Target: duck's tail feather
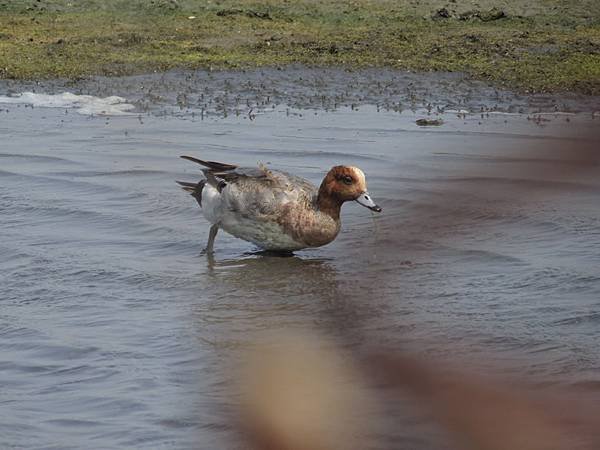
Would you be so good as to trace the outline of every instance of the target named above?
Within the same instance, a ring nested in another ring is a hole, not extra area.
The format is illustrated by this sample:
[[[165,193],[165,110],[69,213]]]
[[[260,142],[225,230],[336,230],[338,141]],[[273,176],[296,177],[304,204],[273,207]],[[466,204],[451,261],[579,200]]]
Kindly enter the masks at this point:
[[[238,166],[229,164],[212,161],[206,161],[186,155],[182,155],[181,158],[194,162],[208,168],[209,170],[214,171],[219,171],[217,172],[233,170]]]
[[[184,190],[188,192],[194,192],[198,183],[186,182],[180,181],[176,181],[182,188]]]
[[[206,183],[206,180],[200,180],[199,182],[195,183],[179,181],[176,181],[185,191],[190,193],[196,200],[202,208],[202,191]]]

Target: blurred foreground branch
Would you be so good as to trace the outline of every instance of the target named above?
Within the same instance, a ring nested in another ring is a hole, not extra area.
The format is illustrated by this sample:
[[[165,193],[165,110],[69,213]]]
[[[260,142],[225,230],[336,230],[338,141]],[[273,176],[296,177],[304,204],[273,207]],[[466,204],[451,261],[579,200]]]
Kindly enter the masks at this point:
[[[600,420],[578,402],[577,398],[553,393],[534,393],[523,384],[519,386],[503,381],[491,380],[468,371],[449,371],[446,367],[396,352],[370,352],[355,360],[344,358],[340,349],[326,339],[305,335],[277,336],[278,348],[261,347],[251,356],[241,379],[244,396],[242,423],[255,449],[313,450],[367,448],[366,437],[372,430],[372,423],[383,418],[370,415],[375,411],[376,390],[384,387],[411,394],[430,410],[434,418],[456,439],[457,449],[500,450],[512,449],[535,450],[600,449]],[[402,448],[400,443],[391,448]]]

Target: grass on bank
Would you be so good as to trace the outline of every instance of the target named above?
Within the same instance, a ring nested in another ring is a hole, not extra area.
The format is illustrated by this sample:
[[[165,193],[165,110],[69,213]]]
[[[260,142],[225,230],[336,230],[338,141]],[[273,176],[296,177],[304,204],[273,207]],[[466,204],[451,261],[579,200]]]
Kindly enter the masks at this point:
[[[176,68],[196,68],[235,69],[298,63],[312,65],[341,65],[353,68],[381,66],[418,71],[461,71],[502,86],[531,91],[575,91],[588,94],[600,94],[600,1],[584,0],[573,6],[566,0],[501,1],[481,0],[476,6],[471,2],[442,2],[434,0],[391,1],[383,0],[331,1],[299,0],[242,1],[180,0],[71,0],[0,0],[0,77],[17,79],[76,78],[94,75],[121,75]]]

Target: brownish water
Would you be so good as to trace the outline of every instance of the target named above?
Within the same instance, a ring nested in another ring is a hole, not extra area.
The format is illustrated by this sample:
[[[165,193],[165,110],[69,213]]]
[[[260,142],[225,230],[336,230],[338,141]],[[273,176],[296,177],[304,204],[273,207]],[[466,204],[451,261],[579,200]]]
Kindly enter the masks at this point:
[[[2,84],[0,95],[28,90],[121,95],[138,108],[133,116],[83,116],[70,107],[42,108],[0,103],[0,302],[0,448],[229,448],[234,430],[221,408],[230,405],[228,359],[258,331],[286,330],[312,325],[341,338],[350,353],[362,345],[361,337],[446,361],[461,361],[484,373],[491,369],[531,376],[543,383],[585,386],[587,396],[598,396],[600,360],[600,170],[593,132],[598,126],[597,99],[518,96],[452,77],[422,76],[389,72],[296,71],[240,74],[172,74],[86,82],[72,87],[60,82],[39,86]],[[176,187],[174,179],[195,180],[197,168],[177,157],[182,154],[244,165],[263,163],[304,176],[317,183],[332,164],[354,164],[364,169],[372,196],[385,211],[377,216],[353,203],[343,207],[343,231],[333,244],[284,258],[254,254],[252,245],[223,234],[217,238],[214,262],[200,255],[209,231],[194,200]],[[396,448],[430,448],[429,438],[407,421],[392,434],[375,438],[374,448],[394,441]],[[416,118],[442,117],[441,127],[420,128]],[[349,329],[361,329],[354,341]]]

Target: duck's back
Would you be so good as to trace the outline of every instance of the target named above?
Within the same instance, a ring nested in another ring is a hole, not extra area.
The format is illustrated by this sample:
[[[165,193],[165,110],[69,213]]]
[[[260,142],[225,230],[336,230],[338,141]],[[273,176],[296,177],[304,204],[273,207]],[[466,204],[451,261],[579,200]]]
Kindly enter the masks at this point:
[[[285,172],[258,168],[242,168],[235,171],[235,179],[230,179],[222,193],[229,209],[239,214],[250,217],[276,216],[281,214],[284,206],[292,204],[305,207],[312,207],[316,198],[317,188],[306,179]]]

